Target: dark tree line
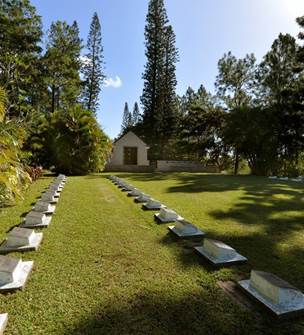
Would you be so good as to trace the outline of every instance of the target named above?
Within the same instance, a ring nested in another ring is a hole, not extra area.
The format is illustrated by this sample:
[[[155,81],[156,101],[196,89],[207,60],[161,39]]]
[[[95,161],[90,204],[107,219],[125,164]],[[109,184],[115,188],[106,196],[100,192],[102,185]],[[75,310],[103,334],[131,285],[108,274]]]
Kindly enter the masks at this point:
[[[135,128],[140,124],[141,120],[141,116],[138,104],[136,101],[134,104],[133,110],[131,113],[129,110],[128,104],[126,101],[124,108],[120,135],[122,135],[129,131],[129,130],[133,130]]]
[[[247,55],[242,59],[238,59],[230,53],[224,55],[218,62],[218,74],[215,85],[216,91],[215,95],[208,94],[202,86],[196,93],[190,87],[184,96],[179,99],[180,111],[180,135],[176,142],[185,154],[195,150],[198,158],[217,164],[220,170],[230,167],[237,174],[240,162],[245,159],[253,173],[259,175],[275,174],[290,175],[297,175],[303,172],[304,130],[304,116],[303,81],[304,77],[303,46],[296,43],[296,39],[288,34],[280,34],[273,43],[270,50],[258,65],[253,54]],[[298,22],[303,30],[303,18],[298,18]],[[303,33],[298,36],[303,40]]]
[[[150,0],[145,29],[146,63],[143,75],[144,85],[141,101],[143,109],[142,118],[136,125],[131,124],[132,128],[150,144],[150,158],[159,159],[194,159],[217,165],[219,170],[228,169],[238,173],[240,166],[246,161],[252,172],[259,175],[272,174],[287,174],[294,175],[304,172],[304,68],[304,16],[297,19],[301,31],[299,35],[300,44],[289,34],[280,34],[273,43],[270,50],[258,65],[254,54],[249,54],[239,60],[229,52],[218,61],[218,73],[215,84],[215,94],[211,94],[202,86],[196,91],[189,87],[184,96],[178,97],[175,92],[177,82],[175,73],[178,56],[173,29],[169,24],[163,0]]]
[[[165,144],[175,134],[176,116],[176,96],[175,91],[177,83],[175,71],[178,58],[178,51],[175,45],[175,35],[172,26],[169,25],[166,11],[163,0],[151,0],[149,4],[145,30],[145,44],[147,61],[143,75],[144,85],[141,101],[143,109],[142,122],[139,128],[148,143],[153,143],[153,147],[150,154],[153,156],[161,155]]]
[[[43,36],[41,18],[29,0],[6,0],[0,2],[0,91],[5,95],[5,110],[1,126],[6,131],[7,137],[16,139],[7,143],[18,143],[18,149],[12,146],[5,149],[17,152],[18,167],[29,165],[38,165],[67,173],[84,173],[101,170],[105,163],[107,153],[110,147],[110,142],[102,130],[96,119],[96,112],[98,108],[99,96],[104,78],[103,59],[103,52],[100,21],[96,13],[94,13],[86,46],[80,38],[78,26],[76,20],[70,24],[64,21],[57,21],[52,23],[46,36]],[[14,123],[21,130],[13,133],[9,131]],[[3,166],[0,159],[0,171],[6,171],[9,167]],[[43,48],[42,40],[46,37],[46,43]],[[0,144],[0,157],[4,151]],[[0,180],[0,196],[2,196]]]

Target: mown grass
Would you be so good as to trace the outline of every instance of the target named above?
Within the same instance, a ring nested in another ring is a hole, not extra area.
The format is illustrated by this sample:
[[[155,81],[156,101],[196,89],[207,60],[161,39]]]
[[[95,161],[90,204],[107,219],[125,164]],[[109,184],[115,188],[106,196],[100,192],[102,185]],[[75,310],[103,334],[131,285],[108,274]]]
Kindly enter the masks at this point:
[[[251,268],[273,272],[295,285],[304,291],[303,234],[304,215],[303,186],[295,183],[273,181],[263,178],[177,173],[173,174],[119,174],[146,192],[152,195],[207,232],[209,236],[220,239],[230,244],[249,259],[248,265],[216,270],[209,266],[200,264],[187,243],[174,241],[167,234],[166,225],[156,225],[153,219],[153,213],[144,211],[102,175],[69,178],[63,192],[51,225],[44,231],[44,240],[40,251],[22,254],[22,258],[35,260],[35,268],[24,291],[0,296],[0,311],[9,312],[9,323],[6,334],[60,334],[64,335],[89,334],[220,334],[304,334],[304,318],[278,324],[235,303],[217,285],[217,280],[236,280],[241,277],[248,277]],[[27,193],[24,201],[17,206],[0,210],[0,234],[2,239],[10,227],[20,222],[20,216],[31,209],[31,205],[50,181],[48,177],[35,182]]]

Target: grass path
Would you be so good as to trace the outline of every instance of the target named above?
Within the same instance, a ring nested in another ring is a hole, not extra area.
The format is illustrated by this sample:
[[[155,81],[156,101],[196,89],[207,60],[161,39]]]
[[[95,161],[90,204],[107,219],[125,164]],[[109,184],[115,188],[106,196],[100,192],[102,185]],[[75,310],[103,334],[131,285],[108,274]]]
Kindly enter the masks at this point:
[[[0,296],[0,310],[9,313],[8,334],[24,335],[29,334],[85,335],[104,334],[205,334],[233,335],[242,334],[304,334],[304,322],[300,320],[295,323],[276,326],[267,318],[257,319],[255,315],[239,306],[229,299],[216,284],[219,279],[232,279],[249,274],[250,266],[232,268],[215,271],[211,268],[200,265],[186,243],[175,242],[167,236],[166,226],[155,225],[152,213],[143,211],[103,176],[94,175],[85,177],[69,177],[51,224],[44,232],[44,241],[39,251],[23,254],[21,258],[34,260],[35,268],[24,292]],[[257,178],[243,177],[237,180],[232,177],[206,176],[197,174],[145,175],[122,175],[147,192],[160,199],[213,236],[224,238],[250,259],[252,265],[265,271],[265,267],[304,289],[303,240],[303,210],[302,189],[287,184],[279,185]],[[0,211],[0,237],[4,238],[6,230],[20,221],[20,216],[31,209],[31,205],[51,180],[44,178],[33,184],[27,193],[25,200],[17,206]],[[274,227],[274,222],[279,222],[279,228]],[[274,201],[276,211],[271,207]],[[265,257],[266,251],[270,257]]]

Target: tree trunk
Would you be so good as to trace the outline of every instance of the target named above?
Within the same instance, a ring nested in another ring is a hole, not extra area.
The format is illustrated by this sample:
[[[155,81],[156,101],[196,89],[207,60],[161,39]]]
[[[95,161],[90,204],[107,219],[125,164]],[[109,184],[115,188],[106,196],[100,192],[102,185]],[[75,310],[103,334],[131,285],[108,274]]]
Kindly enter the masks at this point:
[[[239,166],[239,153],[237,147],[235,150],[235,154],[234,169],[234,175],[237,175],[238,174]]]
[[[51,89],[52,93],[52,97],[51,110],[52,114],[55,110],[55,87],[53,84]]]

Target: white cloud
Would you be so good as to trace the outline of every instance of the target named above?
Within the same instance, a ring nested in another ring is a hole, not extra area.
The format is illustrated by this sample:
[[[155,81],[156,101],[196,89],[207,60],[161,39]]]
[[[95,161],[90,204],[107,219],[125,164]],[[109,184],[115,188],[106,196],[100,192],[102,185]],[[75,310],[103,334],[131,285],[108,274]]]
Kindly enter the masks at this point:
[[[84,65],[90,64],[91,60],[86,56],[80,56],[79,61],[80,59],[81,64]]]
[[[114,79],[110,77],[105,79],[104,82],[104,86],[107,87],[120,88],[122,85],[123,84],[121,79],[120,77],[116,75]]]

